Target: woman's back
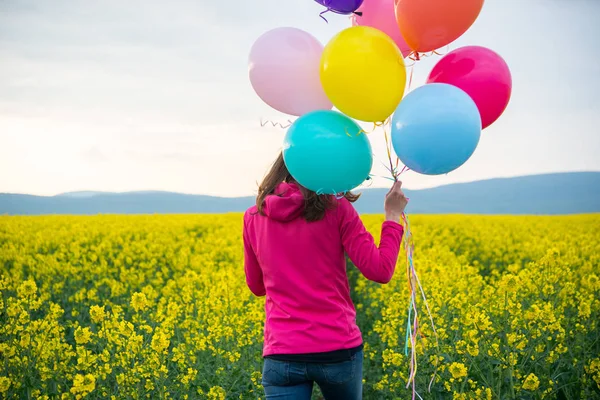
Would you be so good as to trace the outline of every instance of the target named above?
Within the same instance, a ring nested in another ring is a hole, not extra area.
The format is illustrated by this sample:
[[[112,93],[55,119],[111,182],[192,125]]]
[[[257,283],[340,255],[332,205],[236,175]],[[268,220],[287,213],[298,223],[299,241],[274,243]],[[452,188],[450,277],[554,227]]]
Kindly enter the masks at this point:
[[[255,206],[246,212],[244,220],[245,266],[248,285],[254,294],[259,296],[266,295],[265,309],[266,313],[264,355],[321,353],[353,348],[362,345],[361,334],[355,322],[355,310],[351,299],[346,271],[345,252],[367,278],[379,282],[388,282],[392,277],[402,234],[402,226],[394,222],[387,222],[383,224],[381,245],[378,250],[371,235],[367,232],[350,202],[344,198],[338,200],[325,213],[324,218],[310,223],[304,217],[305,199],[299,187],[292,183],[281,183],[272,195],[266,197],[263,208],[263,216]]]

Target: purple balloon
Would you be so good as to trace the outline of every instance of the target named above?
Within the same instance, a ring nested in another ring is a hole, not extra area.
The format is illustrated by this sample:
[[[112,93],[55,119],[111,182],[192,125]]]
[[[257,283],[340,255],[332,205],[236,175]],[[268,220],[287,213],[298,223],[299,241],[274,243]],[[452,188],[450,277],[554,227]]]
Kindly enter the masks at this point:
[[[331,11],[340,14],[350,14],[356,11],[362,4],[364,0],[314,0]]]

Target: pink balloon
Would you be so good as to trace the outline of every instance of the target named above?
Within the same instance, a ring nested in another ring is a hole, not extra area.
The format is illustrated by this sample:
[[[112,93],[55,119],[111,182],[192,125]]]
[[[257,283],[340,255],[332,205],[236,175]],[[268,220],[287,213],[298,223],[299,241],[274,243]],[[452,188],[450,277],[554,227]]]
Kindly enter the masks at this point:
[[[363,4],[357,9],[356,13],[353,17],[353,26],[369,26],[380,30],[392,38],[406,58],[411,52],[411,50],[403,38],[397,23],[395,15],[395,0],[364,0]]]
[[[496,121],[505,110],[510,100],[512,89],[512,80],[510,70],[503,58],[495,52],[484,47],[476,46],[468,46],[454,50],[443,57],[435,66],[429,76],[427,83],[445,83],[453,85],[465,91],[475,102],[480,112],[483,128],[487,127]]]
[[[317,110],[328,110],[334,107],[326,95],[320,81],[320,65],[321,57],[324,47],[316,38],[304,31],[294,28],[278,28],[261,35],[252,47],[249,58],[249,78],[254,89],[263,101],[277,110],[287,114],[298,116]]]

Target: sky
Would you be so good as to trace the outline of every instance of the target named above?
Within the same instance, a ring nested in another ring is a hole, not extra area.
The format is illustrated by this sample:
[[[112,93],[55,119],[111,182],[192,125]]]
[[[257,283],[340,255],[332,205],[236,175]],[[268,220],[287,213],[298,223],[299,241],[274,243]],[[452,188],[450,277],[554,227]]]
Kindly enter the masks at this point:
[[[261,119],[285,122],[289,117],[267,107],[253,91],[248,78],[248,53],[255,40],[265,31],[287,25],[306,30],[325,44],[338,32],[351,25],[347,16],[331,15],[328,24],[318,17],[321,7],[312,0],[195,1],[179,0],[51,0],[0,0],[0,192],[48,195],[80,190],[111,191],[158,190],[226,196],[251,195],[282,146],[285,129],[259,126]],[[484,131],[476,153],[465,165],[448,175],[429,177],[410,172],[402,176],[406,187],[414,189],[482,179],[568,171],[600,171],[600,0],[487,0],[478,19],[467,33],[450,45],[450,50],[467,45],[481,45],[495,50],[507,61],[513,76],[513,95],[507,111],[494,125]],[[422,85],[438,57],[432,57],[414,64],[412,89]],[[382,133],[369,134],[377,158],[386,157]],[[389,182],[377,178],[372,186],[386,186]],[[386,174],[377,163],[373,174]]]

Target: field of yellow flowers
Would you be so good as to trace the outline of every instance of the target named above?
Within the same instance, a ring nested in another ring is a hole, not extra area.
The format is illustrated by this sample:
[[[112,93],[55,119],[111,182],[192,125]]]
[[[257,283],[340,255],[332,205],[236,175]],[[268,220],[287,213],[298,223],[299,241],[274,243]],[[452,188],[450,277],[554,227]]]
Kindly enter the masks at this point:
[[[254,298],[245,286],[241,235],[242,215],[223,215],[54,217],[0,217],[0,397],[11,399],[78,399],[197,398],[218,400],[264,398],[260,381],[264,299]],[[599,399],[600,391],[600,215],[558,217],[414,216],[411,220],[416,248],[415,264],[428,297],[437,330],[439,347],[430,328],[421,320],[422,338],[417,348],[418,360],[417,389],[425,399]],[[365,281],[350,264],[349,274],[360,325],[365,339],[365,399],[408,399],[406,384],[408,361],[403,348],[409,297],[403,255],[391,284],[383,286]],[[377,236],[382,217],[363,217],[369,229]],[[430,393],[426,389],[437,363],[440,369]]]

